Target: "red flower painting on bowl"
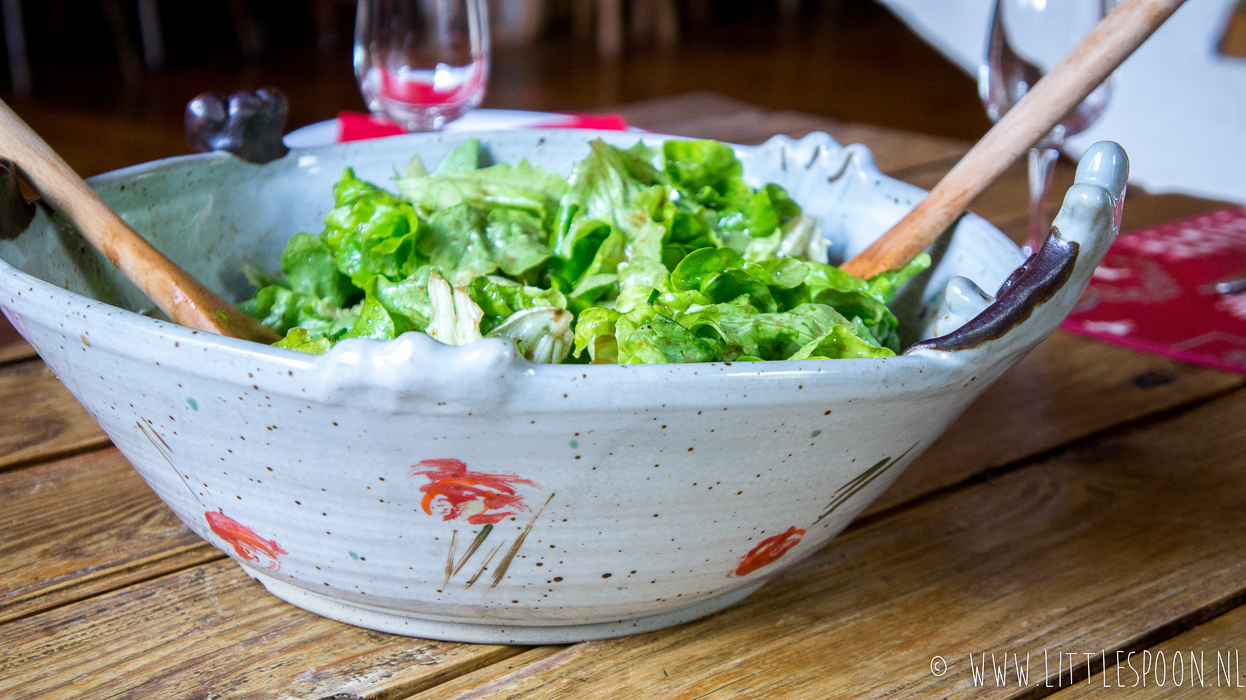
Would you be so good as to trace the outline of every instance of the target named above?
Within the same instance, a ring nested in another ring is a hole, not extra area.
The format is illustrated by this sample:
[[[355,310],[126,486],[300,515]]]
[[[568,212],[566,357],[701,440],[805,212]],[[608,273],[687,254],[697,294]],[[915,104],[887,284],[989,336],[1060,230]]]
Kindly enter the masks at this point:
[[[805,533],[804,529],[799,529],[793,526],[781,534],[764,539],[745,555],[740,560],[736,569],[727,576],[731,577],[742,577],[773,563],[798,544]]]
[[[516,490],[517,486],[541,487],[532,481],[508,474],[469,471],[465,463],[456,459],[429,459],[419,462],[412,470],[412,476],[425,476],[429,482],[418,489],[424,496],[420,505],[426,514],[432,515],[435,508],[444,521],[463,520],[472,525],[494,525],[504,518],[530,509]]]
[[[260,555],[267,559],[266,568],[276,571],[280,569],[279,555],[289,554],[273,540],[265,539],[249,528],[218,511],[206,511],[204,515],[213,533],[232,545],[236,553],[245,560],[257,563],[261,561]]]

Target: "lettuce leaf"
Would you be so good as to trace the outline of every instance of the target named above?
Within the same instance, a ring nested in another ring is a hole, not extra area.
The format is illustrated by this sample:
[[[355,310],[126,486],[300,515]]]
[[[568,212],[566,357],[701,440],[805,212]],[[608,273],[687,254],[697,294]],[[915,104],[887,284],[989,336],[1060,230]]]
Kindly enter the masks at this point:
[[[281,257],[281,268],[289,289],[319,298],[328,298],[338,307],[348,306],[358,299],[360,291],[351,281],[349,277],[339,270],[332,252],[323,240],[306,233],[297,233],[291,239]]]
[[[556,289],[542,289],[537,287],[521,285],[505,277],[476,277],[466,289],[472,300],[482,309],[481,332],[487,334],[518,312],[523,310],[535,308],[566,308],[566,297]]]
[[[526,160],[512,166],[503,163],[479,169],[480,145],[476,139],[466,141],[449,154],[435,173],[428,174],[420,163],[417,168],[409,166],[405,176],[398,178],[397,185],[400,195],[415,206],[425,216],[431,216],[435,212],[464,204],[487,211],[497,208],[509,208],[528,212],[550,226],[558,210],[558,202],[567,189],[567,181],[558,175],[530,165]]]
[[[397,180],[398,194],[364,181],[347,168],[334,189],[334,206],[320,235],[294,234],[281,258],[280,274],[245,271],[258,291],[240,307],[283,336],[278,346],[303,352],[322,353],[346,336],[386,340],[416,330],[449,344],[466,344],[486,336],[509,339],[533,362],[645,363],[887,357],[900,350],[896,318],[887,306],[907,281],[931,265],[924,253],[900,269],[861,281],[826,263],[828,246],[817,219],[806,215],[778,184],[750,187],[731,146],[712,141],[666,141],[659,149],[639,143],[623,150],[596,139],[566,179],[526,163],[491,165],[479,142],[470,138],[451,151],[432,173],[415,157]]]
[[[353,284],[358,287],[374,275],[382,274],[392,279],[400,279],[428,261],[416,251],[417,243],[426,231],[426,226],[408,203],[402,202],[384,190],[358,179],[349,167],[335,189],[336,206],[325,219],[326,228],[320,237],[332,254],[340,272],[350,277]]]
[[[328,351],[334,344],[327,338],[314,338],[306,329],[298,328],[293,328],[284,338],[273,344],[276,347],[293,350],[309,354],[321,354]]]

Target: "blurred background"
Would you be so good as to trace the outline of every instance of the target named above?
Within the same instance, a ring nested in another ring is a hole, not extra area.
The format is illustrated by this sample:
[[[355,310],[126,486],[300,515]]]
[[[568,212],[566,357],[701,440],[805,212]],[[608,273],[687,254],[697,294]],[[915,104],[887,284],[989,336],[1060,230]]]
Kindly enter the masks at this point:
[[[557,111],[603,111],[620,104],[698,90],[712,91],[765,107],[790,110],[972,140],[990,128],[972,77],[937,52],[874,0],[490,0],[495,57],[484,107]],[[350,65],[355,10],[353,0],[203,0],[195,3],[148,0],[1,0],[8,60],[0,94],[84,176],[152,159],[190,152],[183,139],[183,108],[197,93],[274,86],[286,91],[291,105],[287,131],[349,110],[366,111]]]
[[[981,136],[990,126],[977,92],[975,73],[983,55],[993,0],[489,0],[494,56],[484,107],[598,113],[623,104],[694,91],[710,91],[760,106],[967,140]],[[181,119],[186,103],[200,92],[276,86],[289,96],[287,131],[349,111],[366,112],[351,66],[355,0],[202,0],[194,3],[147,0],[0,0],[5,46],[0,94],[84,176],[187,151]],[[1192,0],[1118,72],[1106,115],[1064,150],[1074,157],[1095,139],[1118,139],[1131,153],[1135,183],[1156,191],[1178,191],[1246,203],[1246,109],[1246,4],[1241,0]]]

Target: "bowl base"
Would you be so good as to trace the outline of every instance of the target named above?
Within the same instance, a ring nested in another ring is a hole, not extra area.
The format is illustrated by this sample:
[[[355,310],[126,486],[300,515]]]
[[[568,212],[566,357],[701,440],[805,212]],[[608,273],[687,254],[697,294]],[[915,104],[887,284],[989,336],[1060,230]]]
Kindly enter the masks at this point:
[[[746,598],[762,586],[765,581],[661,613],[634,618],[600,623],[539,625],[515,623],[453,621],[347,602],[315,593],[244,567],[246,572],[262,584],[272,594],[297,607],[333,620],[382,632],[451,642],[498,644],[560,644],[599,640],[654,631],[704,617],[724,609]]]

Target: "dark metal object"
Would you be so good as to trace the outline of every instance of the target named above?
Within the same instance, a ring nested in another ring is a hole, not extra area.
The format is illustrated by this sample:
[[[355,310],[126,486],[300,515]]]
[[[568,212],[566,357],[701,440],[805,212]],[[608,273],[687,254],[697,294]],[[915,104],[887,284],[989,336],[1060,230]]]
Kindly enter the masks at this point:
[[[1043,246],[1009,277],[1002,285],[993,303],[963,326],[950,334],[918,342],[908,348],[903,354],[907,355],[919,349],[925,348],[941,351],[956,351],[974,348],[1000,337],[1029,318],[1036,308],[1051,298],[1064,284],[1072,273],[1080,247],[1078,243],[1064,240],[1053,227]]]
[[[1149,371],[1135,377],[1133,382],[1138,388],[1147,389],[1169,384],[1178,380],[1177,374],[1157,371]]]
[[[22,195],[16,166],[8,158],[0,158],[0,240],[9,240],[17,238],[29,225],[36,214],[36,205]]]
[[[185,113],[185,127],[187,143],[197,152],[220,150],[228,151],[247,161],[260,164],[269,162],[285,155],[289,150],[281,140],[287,113],[287,99],[280,90],[273,88],[261,88],[254,91],[239,91],[226,98],[219,93],[210,92],[199,95],[188,103]]]
[[[1212,286],[1214,290],[1217,294],[1225,295],[1232,294],[1246,291],[1246,276],[1242,276],[1234,279],[1219,282]]]

